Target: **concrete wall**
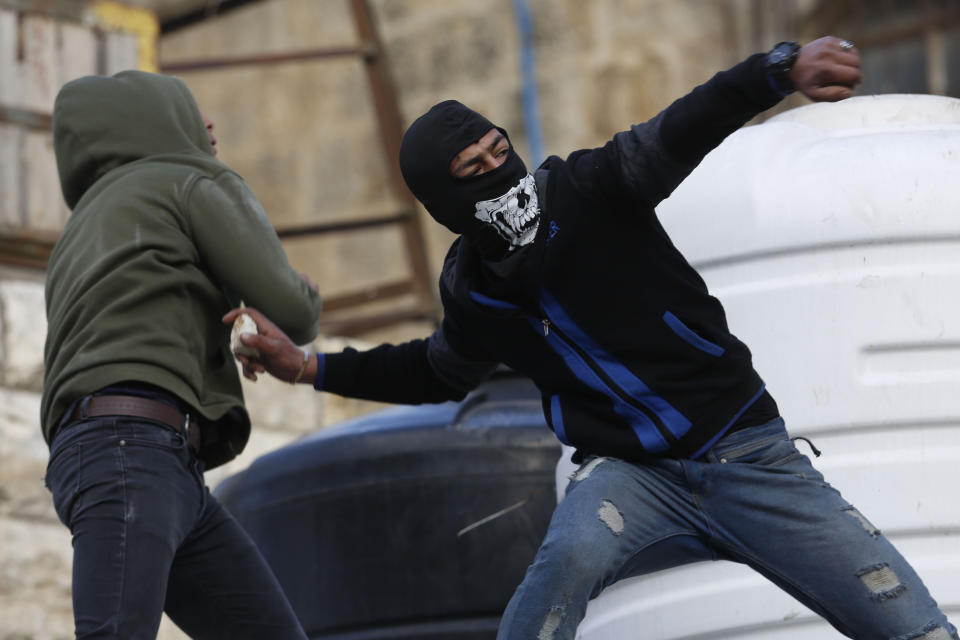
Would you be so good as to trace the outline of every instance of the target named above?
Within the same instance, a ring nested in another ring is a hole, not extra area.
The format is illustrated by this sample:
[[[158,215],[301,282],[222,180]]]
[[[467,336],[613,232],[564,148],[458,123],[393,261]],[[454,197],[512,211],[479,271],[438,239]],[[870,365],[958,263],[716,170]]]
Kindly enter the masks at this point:
[[[392,210],[398,206],[390,191],[367,84],[359,61],[338,59],[180,73],[217,124],[222,158],[248,180],[276,224],[351,217]],[[579,147],[602,144],[613,133],[652,115],[717,70],[738,60],[746,22],[738,19],[748,2],[685,0],[530,0],[546,154],[565,154]],[[519,39],[512,0],[492,0],[480,3],[461,0],[375,0],[371,1],[397,89],[404,126],[439,100],[454,97],[482,112],[509,131],[522,156],[530,160],[522,113]],[[273,53],[352,44],[358,42],[346,0],[267,0],[162,38],[161,64],[220,56]],[[380,281],[407,270],[406,255],[396,232],[375,231],[287,243],[292,262],[312,275],[328,294]],[[424,215],[429,260],[435,274],[453,236]]]

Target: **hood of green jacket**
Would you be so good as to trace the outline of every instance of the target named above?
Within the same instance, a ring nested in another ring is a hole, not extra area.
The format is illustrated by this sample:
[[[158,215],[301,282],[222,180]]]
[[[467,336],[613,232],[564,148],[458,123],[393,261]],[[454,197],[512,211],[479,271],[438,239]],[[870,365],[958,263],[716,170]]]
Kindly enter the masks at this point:
[[[123,71],[111,77],[87,76],[68,83],[60,91],[55,102],[53,120],[54,145],[62,190],[66,202],[72,210],[91,186],[113,169],[158,154],[183,153],[214,159],[202,115],[191,93],[183,81],[174,77],[138,71]]]

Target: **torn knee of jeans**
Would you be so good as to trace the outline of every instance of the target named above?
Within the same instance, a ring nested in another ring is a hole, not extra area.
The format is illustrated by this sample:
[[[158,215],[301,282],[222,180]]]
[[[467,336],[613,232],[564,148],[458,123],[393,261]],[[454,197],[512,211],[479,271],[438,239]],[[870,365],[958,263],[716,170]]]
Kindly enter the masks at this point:
[[[921,629],[915,632],[890,639],[892,640],[957,640],[957,635],[949,631],[937,622],[930,622]]]
[[[843,512],[848,514],[860,523],[860,524],[868,534],[875,538],[881,534],[881,531],[877,528],[853,506],[848,507],[843,509]]]
[[[608,500],[603,500],[598,510],[598,517],[614,534],[619,536],[623,533],[625,525],[624,517],[614,504]]]
[[[580,467],[569,477],[572,482],[578,482],[587,479],[598,466],[607,460],[607,458],[601,457],[596,457]]]
[[[887,563],[879,563],[859,570],[856,575],[871,593],[871,597],[876,603],[898,597],[907,588],[899,580],[896,574]]]
[[[537,636],[537,640],[553,640],[554,637],[564,617],[566,607],[562,605],[551,607]]]

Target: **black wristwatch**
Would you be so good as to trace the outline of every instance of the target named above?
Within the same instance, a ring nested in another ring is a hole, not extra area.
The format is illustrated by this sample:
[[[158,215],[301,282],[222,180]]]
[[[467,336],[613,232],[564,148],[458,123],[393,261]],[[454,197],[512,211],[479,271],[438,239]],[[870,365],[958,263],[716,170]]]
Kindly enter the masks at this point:
[[[790,75],[791,70],[800,53],[801,45],[796,42],[780,42],[766,54],[765,65],[768,80],[773,88],[782,95],[787,95],[795,91]]]

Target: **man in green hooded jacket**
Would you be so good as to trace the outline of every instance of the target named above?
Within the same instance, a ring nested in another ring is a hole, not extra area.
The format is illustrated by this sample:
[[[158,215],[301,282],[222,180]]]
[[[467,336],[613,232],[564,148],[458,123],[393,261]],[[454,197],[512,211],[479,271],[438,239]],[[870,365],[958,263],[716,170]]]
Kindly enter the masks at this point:
[[[306,638],[277,581],[249,538],[203,485],[203,471],[226,462],[242,451],[251,428],[222,315],[241,300],[263,309],[299,343],[313,340],[322,302],[313,286],[293,270],[262,208],[241,177],[215,158],[215,138],[185,84],[176,78],[128,70],[112,77],[85,77],[63,86],[54,105],[54,142],[62,190],[72,214],[50,258],[46,287],[48,326],[41,422],[51,453],[46,479],[59,517],[72,531],[74,551],[73,596],[77,638],[155,638],[163,610],[193,638]]]

